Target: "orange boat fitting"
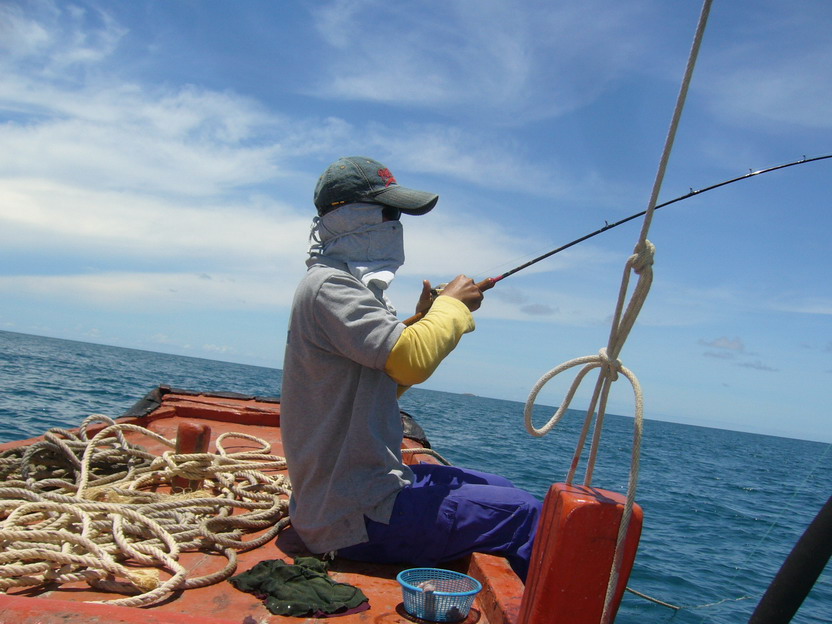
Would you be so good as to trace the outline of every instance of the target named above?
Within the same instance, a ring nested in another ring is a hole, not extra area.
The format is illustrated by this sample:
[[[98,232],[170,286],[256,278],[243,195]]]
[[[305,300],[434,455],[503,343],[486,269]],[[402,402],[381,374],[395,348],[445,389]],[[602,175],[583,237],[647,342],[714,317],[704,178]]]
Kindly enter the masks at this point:
[[[620,494],[590,487],[555,483],[547,494],[534,548],[527,587],[521,608],[520,624],[545,624],[552,621],[561,624],[580,624],[601,622],[607,589],[617,544],[619,526],[622,519],[626,498]],[[620,604],[635,557],[643,521],[643,513],[640,505],[634,505],[624,544],[618,580],[611,601],[609,623],[613,620]]]

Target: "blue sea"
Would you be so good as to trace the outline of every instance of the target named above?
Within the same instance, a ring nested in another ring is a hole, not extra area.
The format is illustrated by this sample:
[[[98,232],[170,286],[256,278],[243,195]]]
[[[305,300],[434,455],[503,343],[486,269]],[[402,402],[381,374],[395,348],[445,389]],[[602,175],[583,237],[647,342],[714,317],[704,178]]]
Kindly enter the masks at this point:
[[[645,428],[637,499],[644,511],[644,529],[629,587],[682,609],[674,611],[627,592],[615,623],[731,624],[747,622],[763,592],[800,535],[832,493],[832,451],[829,444],[647,420]],[[92,412],[117,417],[150,390],[161,384],[192,390],[225,391],[264,396],[279,396],[282,376],[279,370],[0,331],[0,442],[35,436],[54,426],[74,426]],[[565,479],[583,417],[573,412],[545,438],[533,438],[524,431],[522,403],[412,388],[401,400],[402,408],[418,419],[436,449],[454,464],[500,473],[543,498],[551,482]],[[593,485],[625,493],[629,468],[633,418],[608,415]],[[832,622],[832,566],[828,566],[792,622],[805,624]],[[552,408],[538,407],[537,424],[542,424],[552,414]]]

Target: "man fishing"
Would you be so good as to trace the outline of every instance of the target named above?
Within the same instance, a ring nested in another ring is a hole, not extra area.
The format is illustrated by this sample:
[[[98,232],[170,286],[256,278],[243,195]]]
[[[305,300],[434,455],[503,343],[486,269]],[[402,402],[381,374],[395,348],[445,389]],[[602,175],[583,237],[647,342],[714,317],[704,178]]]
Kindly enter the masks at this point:
[[[309,550],[359,560],[434,566],[477,551],[504,555],[520,578],[525,580],[542,503],[501,476],[430,463],[406,467],[400,450],[404,433],[397,398],[410,386],[425,381],[464,335],[475,328],[472,312],[479,308],[484,294],[470,278],[460,274],[434,298],[429,281],[425,281],[416,310],[421,319],[408,326],[398,320],[385,292],[404,260],[401,215],[423,215],[434,209],[439,195],[400,186],[387,166],[365,157],[345,157],[331,164],[320,177],[313,196],[318,215],[313,221],[307,272],[295,293],[285,354],[281,407],[284,448],[293,489],[290,505],[292,524]]]

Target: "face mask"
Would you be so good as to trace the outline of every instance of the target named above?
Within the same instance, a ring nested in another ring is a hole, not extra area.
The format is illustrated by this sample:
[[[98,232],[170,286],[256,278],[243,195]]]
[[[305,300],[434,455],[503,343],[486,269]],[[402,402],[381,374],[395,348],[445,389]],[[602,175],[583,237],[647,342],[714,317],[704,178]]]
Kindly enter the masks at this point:
[[[390,309],[395,311],[384,293],[394,278],[397,270],[404,263],[403,228],[399,220],[383,221],[379,204],[352,203],[342,207],[314,220],[311,236],[312,242],[308,253],[314,256],[323,256],[346,264],[350,273],[360,280]]]

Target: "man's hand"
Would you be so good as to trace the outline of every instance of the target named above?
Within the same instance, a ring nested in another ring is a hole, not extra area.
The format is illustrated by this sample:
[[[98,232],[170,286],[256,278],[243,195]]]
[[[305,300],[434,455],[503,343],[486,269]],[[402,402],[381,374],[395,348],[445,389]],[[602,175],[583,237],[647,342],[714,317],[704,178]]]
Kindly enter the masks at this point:
[[[446,285],[441,294],[452,297],[459,300],[468,307],[471,312],[477,310],[480,306],[483,299],[483,293],[472,279],[464,275],[459,275],[452,281]]]
[[[415,311],[416,315],[424,315],[431,307],[435,298],[433,293],[431,284],[429,280],[423,280],[423,288],[416,306],[416,310]]]

